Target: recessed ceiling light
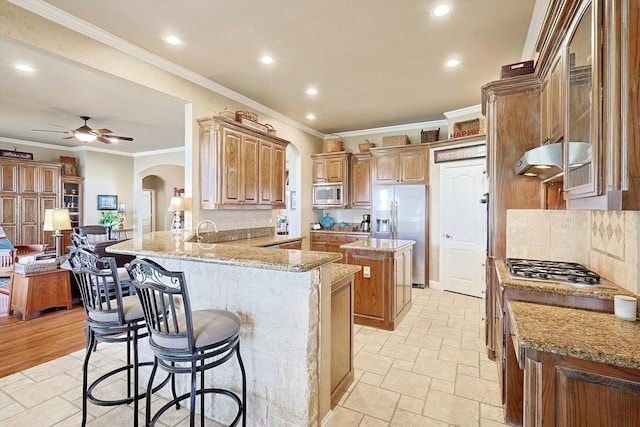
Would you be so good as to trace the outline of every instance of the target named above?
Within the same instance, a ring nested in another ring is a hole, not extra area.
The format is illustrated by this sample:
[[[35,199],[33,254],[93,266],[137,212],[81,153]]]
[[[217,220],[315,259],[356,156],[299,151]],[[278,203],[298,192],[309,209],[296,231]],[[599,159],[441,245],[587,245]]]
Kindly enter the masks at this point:
[[[314,88],[310,88],[306,90],[306,93],[309,95],[316,95],[318,94],[318,90]]]
[[[268,56],[265,55],[260,58],[260,61],[264,64],[272,64],[274,61],[272,57]]]
[[[441,4],[434,8],[432,12],[434,16],[443,16],[447,14],[451,11],[451,7],[449,5],[445,4]]]
[[[446,66],[450,68],[452,68],[458,66],[460,63],[461,62],[457,59],[452,59],[448,61],[447,60]]]
[[[172,45],[177,45],[182,44],[182,40],[177,37],[173,35],[168,35],[164,37],[165,42],[166,42]]]
[[[306,118],[309,120],[313,120],[315,119],[315,115],[313,114],[307,114]]]
[[[34,68],[28,65],[24,64],[19,64],[14,67],[17,69],[24,72],[33,72],[35,71]]]

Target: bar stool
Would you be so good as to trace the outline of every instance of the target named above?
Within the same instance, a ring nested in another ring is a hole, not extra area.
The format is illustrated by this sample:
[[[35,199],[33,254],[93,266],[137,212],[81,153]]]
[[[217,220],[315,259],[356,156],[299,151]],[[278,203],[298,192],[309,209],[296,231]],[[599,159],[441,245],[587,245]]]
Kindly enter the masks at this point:
[[[140,329],[145,328],[144,316],[139,300],[135,295],[123,297],[121,285],[114,257],[100,257],[89,249],[73,248],[69,256],[69,261],[78,285],[87,316],[88,337],[83,368],[83,405],[82,426],[86,426],[88,401],[100,406],[111,406],[134,403],[134,426],[138,426],[138,401],[146,396],[146,393],[139,393],[138,382],[138,366],[151,366],[152,362],[138,363],[138,338],[147,337],[147,333],[139,333]],[[88,385],[88,372],[90,357],[97,342],[127,342],[127,360],[125,365],[112,370],[102,375]],[[107,400],[98,398],[93,395],[95,389],[106,380],[126,370],[127,374],[127,397],[119,399]],[[169,376],[154,389],[158,390],[169,381]],[[134,390],[132,394],[132,373]]]
[[[190,426],[194,427],[196,396],[200,396],[201,425],[204,426],[204,394],[210,394],[226,396],[236,403],[238,409],[233,420],[227,425],[236,427],[242,418],[242,426],[246,426],[246,375],[240,352],[239,334],[242,320],[235,314],[228,311],[213,309],[192,311],[185,279],[183,272],[170,272],[151,260],[135,259],[126,266],[142,306],[149,333],[149,345],[154,354],[154,364],[146,393],[146,421],[148,426],[154,426],[163,413],[171,407],[188,398],[190,399]],[[151,388],[158,366],[171,374],[172,378],[177,374],[191,374],[191,390],[174,399],[159,409],[151,420]],[[242,378],[242,398],[230,390],[218,388],[205,387],[204,372],[228,361],[235,354],[237,358]],[[196,387],[198,372],[200,376],[200,388]]]

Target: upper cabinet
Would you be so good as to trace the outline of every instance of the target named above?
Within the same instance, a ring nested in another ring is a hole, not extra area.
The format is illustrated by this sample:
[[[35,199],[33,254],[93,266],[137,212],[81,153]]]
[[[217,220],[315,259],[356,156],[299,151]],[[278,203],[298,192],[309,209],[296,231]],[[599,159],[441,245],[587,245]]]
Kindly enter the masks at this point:
[[[565,42],[564,52],[565,66],[565,80],[567,89],[566,102],[566,118],[564,156],[564,182],[565,198],[602,195],[600,179],[601,171],[605,166],[600,155],[601,150],[600,127],[601,84],[598,71],[600,54],[600,22],[599,15],[591,2],[584,2],[576,15]]]
[[[348,183],[348,170],[350,153],[342,151],[340,152],[318,154],[311,155],[312,161],[312,183]]]
[[[563,99],[564,81],[562,55],[558,54],[554,60],[549,72],[542,84],[541,91],[541,115],[540,119],[542,144],[548,144],[562,141],[564,129],[564,97]]]
[[[369,152],[352,154],[351,163],[351,175],[350,208],[371,208],[371,192],[372,188],[371,177],[371,153]]]
[[[372,164],[373,184],[426,184],[428,181],[428,147],[423,145],[406,145],[398,147],[389,147],[375,148],[371,149],[372,157]]]
[[[197,119],[200,126],[201,209],[277,208],[284,207],[285,203],[284,197],[286,180],[285,159],[286,147],[289,142],[244,126],[239,123],[217,117]]]

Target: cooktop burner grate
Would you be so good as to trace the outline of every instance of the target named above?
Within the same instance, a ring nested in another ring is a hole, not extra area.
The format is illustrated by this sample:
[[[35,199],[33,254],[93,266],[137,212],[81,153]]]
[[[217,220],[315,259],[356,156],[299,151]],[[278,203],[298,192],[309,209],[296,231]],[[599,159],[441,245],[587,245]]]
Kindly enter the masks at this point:
[[[568,262],[552,261],[535,260],[512,258],[507,258],[506,264],[510,274],[514,276],[529,279],[534,279],[552,282],[566,282],[586,284],[600,284],[600,276],[596,273],[577,263]]]

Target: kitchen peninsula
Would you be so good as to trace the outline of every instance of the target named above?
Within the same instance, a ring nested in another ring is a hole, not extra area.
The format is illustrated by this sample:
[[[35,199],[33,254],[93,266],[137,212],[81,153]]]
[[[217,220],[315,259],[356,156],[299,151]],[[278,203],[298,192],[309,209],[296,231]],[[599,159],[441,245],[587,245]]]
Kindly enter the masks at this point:
[[[191,242],[167,232],[154,232],[109,247],[109,252],[150,258],[170,270],[184,271],[193,309],[218,308],[236,312],[242,318],[241,349],[247,373],[247,425],[258,426],[285,425],[320,425],[330,412],[331,333],[321,333],[331,329],[331,263],[341,258],[340,254],[294,250],[278,250],[241,245]],[[216,386],[239,390],[237,367],[230,364],[216,368]],[[140,352],[147,357],[151,354],[146,342],[141,342]],[[179,387],[187,387],[188,378],[180,378]],[[207,401],[207,415],[211,416],[211,402]]]

